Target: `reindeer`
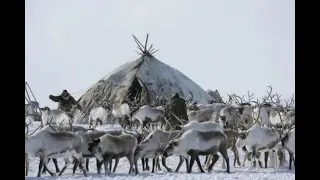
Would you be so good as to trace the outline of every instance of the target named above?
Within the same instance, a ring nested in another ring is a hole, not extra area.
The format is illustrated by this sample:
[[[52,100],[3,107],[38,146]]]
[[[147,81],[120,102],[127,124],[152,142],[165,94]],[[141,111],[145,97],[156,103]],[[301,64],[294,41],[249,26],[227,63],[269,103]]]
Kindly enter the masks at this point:
[[[245,124],[243,120],[241,119],[241,115],[237,107],[231,106],[227,106],[220,111],[219,116],[219,122],[226,130],[226,128],[237,129],[237,128],[239,125],[243,125]]]
[[[42,110],[42,117],[41,115],[42,121],[42,123],[44,126],[50,124],[64,125],[69,124],[73,124],[73,120],[63,111],[59,109],[54,109],[52,110],[48,107],[40,108],[41,112]]]
[[[28,176],[29,166],[29,157],[28,153],[25,152],[25,176]],[[25,122],[25,128],[26,130],[25,135],[26,139],[29,135],[30,136],[36,132],[41,126],[40,126],[36,129],[30,134],[28,134],[29,132],[29,126],[31,123],[31,122],[29,123]]]
[[[209,108],[203,109],[196,111],[189,111],[187,115],[188,115],[188,118],[190,121],[195,120],[199,122],[203,122],[212,120],[213,121],[218,121],[219,116],[219,112],[225,107],[228,105],[221,103],[217,103],[212,105],[212,108]]]
[[[224,158],[227,164],[227,172],[230,173],[229,164],[229,158],[227,152],[227,136],[223,132],[219,131],[200,131],[191,129],[182,134],[179,138],[169,141],[162,155],[166,158],[174,154],[182,155],[186,159],[190,154],[191,158],[189,166],[188,173],[191,173],[195,159],[201,172],[202,173],[206,172],[202,168],[200,162],[199,155],[214,155],[214,160],[209,167],[210,172],[215,163],[219,157],[216,152],[220,152]]]
[[[197,106],[199,101],[201,100],[201,95],[199,92],[200,97],[198,101],[193,101],[194,96],[192,91],[188,90],[189,94],[185,99],[186,99],[187,106],[187,110],[190,111],[195,110],[195,111],[199,110],[198,106]]]
[[[157,160],[159,155],[161,155],[164,149],[164,148],[168,142],[170,140],[177,136],[180,131],[169,131],[155,130],[149,134],[138,146],[135,153],[135,159],[141,158],[153,158],[153,164],[151,173],[154,173],[156,161]],[[166,164],[166,158],[162,157],[162,165],[166,168],[168,172],[172,172],[172,169],[168,168]],[[136,173],[138,172],[137,170]]]
[[[290,131],[287,133],[285,135],[281,140],[281,143],[284,148],[289,152],[290,159],[289,160],[289,170],[292,170],[291,165],[292,167],[292,161],[294,161],[294,165],[295,165],[295,160],[294,160],[295,158],[295,130],[293,127],[293,129],[290,133]]]
[[[109,134],[114,136],[118,136],[122,134],[122,131],[116,130],[112,131],[100,131],[82,132],[77,132],[76,134],[80,136],[82,139],[82,147],[81,147],[83,154],[84,158],[86,158],[86,170],[89,171],[89,159],[94,157],[94,155],[89,152],[88,149],[89,148],[88,144],[92,142],[95,139],[97,139],[102,136],[106,134]],[[101,171],[101,164],[98,159],[96,159],[97,171],[98,175]],[[76,162],[74,165],[73,169],[76,170],[79,164],[79,162]],[[111,172],[112,161],[110,163],[109,169]],[[115,166],[113,171],[115,172],[116,166]],[[117,166],[118,162],[116,159],[116,164]]]
[[[54,124],[50,124],[45,126],[44,126],[42,130],[45,131],[52,132],[56,132],[61,131],[59,132],[66,131],[75,132],[82,131],[84,132],[90,130],[78,125],[64,126],[58,125],[60,126],[58,126]],[[57,159],[56,158],[52,158],[53,163],[54,163],[56,171],[56,173],[59,173],[60,171],[58,165]],[[44,166],[42,173],[43,174],[45,174],[47,170]],[[51,159],[51,158],[48,158],[48,164]]]
[[[153,108],[148,105],[145,105],[141,107],[136,111],[132,113],[132,121],[139,120],[140,124],[144,125],[142,126],[144,127],[148,123],[154,124],[165,123],[164,116],[164,111],[161,109]]]
[[[223,128],[220,124],[213,121],[202,122],[200,123],[196,121],[191,121],[186,124],[186,121],[177,117],[175,114],[172,115],[184,125],[174,127],[175,130],[180,130],[180,133],[176,136],[179,137],[185,132],[191,129],[193,129],[201,131],[213,131],[211,130],[219,131],[223,132]],[[187,171],[188,169],[188,159],[181,156],[180,155],[180,160],[178,165],[175,171],[178,172],[183,162],[183,159],[185,159],[187,166]],[[209,158],[207,155],[206,160]]]
[[[272,97],[270,97],[270,102],[275,106],[271,108],[270,109],[269,117],[270,121],[270,125],[277,127],[286,128],[290,127],[295,124],[295,111],[290,109],[294,102],[294,96],[290,97],[291,101],[288,105],[288,103],[287,101],[285,102],[286,104],[284,108],[280,103],[281,101],[280,99],[281,95],[275,94],[276,98],[276,102],[274,101]]]
[[[254,120],[253,122],[252,115],[255,107],[251,105],[251,103],[253,99],[254,94],[250,94],[250,91],[247,92],[248,97],[248,101],[247,101],[243,98],[246,96],[241,97],[237,96],[238,95],[233,94],[233,98],[232,98],[234,103],[238,106],[238,109],[241,115],[241,119],[244,121],[245,125],[249,125],[253,124]],[[239,101],[240,99],[240,103]]]
[[[115,117],[114,119],[114,115],[111,112],[110,106],[105,102],[106,103],[102,103],[102,100],[99,101],[97,96],[96,95],[93,99],[93,101],[99,106],[92,109],[91,110],[89,116],[89,126],[90,128],[94,128],[98,125],[100,124],[101,125],[108,122],[114,123]],[[101,97],[100,98],[101,100]]]
[[[282,130],[277,130],[271,127],[270,128],[264,127],[263,126],[261,122],[254,118],[256,122],[253,126],[246,131],[245,132],[241,132],[239,138],[238,136],[237,144],[237,148],[241,148],[245,146],[248,151],[252,151],[252,157],[255,158],[259,158],[259,152],[265,152],[265,168],[267,168],[268,152],[272,150],[277,152],[273,154],[277,155],[279,150],[281,152],[280,148],[276,146],[279,142],[282,134],[283,134]],[[262,111],[258,110],[258,113],[256,117],[261,117],[259,113],[260,112]],[[257,107],[261,107],[258,100],[257,101]],[[261,162],[259,162],[260,167],[262,167]],[[246,157],[249,154],[246,151]],[[245,162],[245,161],[244,161],[243,166]]]
[[[235,131],[230,129],[225,129],[224,128],[223,133],[226,134],[228,142],[227,148],[234,152],[234,167],[236,167],[236,163],[237,163],[239,167],[241,165],[240,163],[239,154],[238,150],[236,146],[236,142],[238,135],[239,134]],[[212,161],[213,156],[212,155],[208,155],[205,162],[205,168],[208,169],[211,161]],[[223,169],[225,166],[225,161],[223,161],[223,165],[222,163]]]
[[[108,162],[115,158],[127,157],[128,160],[130,164],[129,174],[131,173],[133,169],[134,159],[134,153],[136,149],[137,145],[137,141],[136,137],[133,136],[128,134],[123,134],[119,136],[114,136],[107,134],[106,134],[90,143],[89,142],[89,146],[88,151],[92,153],[99,161],[103,161],[104,163],[105,169],[105,173],[106,175],[111,173],[111,172],[108,168]],[[135,162],[135,166],[136,170],[138,168]]]
[[[117,108],[112,109],[112,113],[115,118],[120,120],[119,121],[119,122],[123,128],[127,128],[127,127],[131,128],[132,123],[131,123],[130,119],[132,111],[132,110],[127,102],[125,101]]]
[[[25,137],[25,152],[32,156],[36,157],[40,157],[40,160],[38,176],[39,178],[41,175],[41,170],[44,166],[52,177],[56,174],[52,172],[47,168],[47,162],[48,158],[64,158],[66,162],[64,168],[60,171],[59,176],[62,174],[70,163],[70,158],[75,158],[81,163],[80,167],[83,171],[85,177],[86,175],[86,170],[82,167],[83,159],[81,149],[81,138],[73,133],[71,132],[49,132],[42,129],[33,135],[29,135]]]

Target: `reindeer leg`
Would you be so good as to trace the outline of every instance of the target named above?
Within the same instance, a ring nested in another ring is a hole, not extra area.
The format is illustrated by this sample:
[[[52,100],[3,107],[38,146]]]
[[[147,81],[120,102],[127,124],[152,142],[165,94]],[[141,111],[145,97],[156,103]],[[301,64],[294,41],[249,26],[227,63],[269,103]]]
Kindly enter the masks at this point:
[[[45,169],[46,167],[46,171],[51,175],[49,176],[56,176],[56,173],[54,173],[48,169],[47,165],[48,161],[48,158],[47,157],[43,157],[43,164]]]
[[[109,160],[109,158],[107,158],[103,160],[105,171],[105,175],[109,175],[111,173],[108,168]]]
[[[219,155],[215,154],[214,154],[212,159],[212,163],[210,164],[208,168],[208,172],[211,172],[213,167],[218,160],[219,159]]]
[[[74,161],[73,173],[71,174],[74,176],[76,170],[79,165],[80,162],[75,158]]]
[[[162,157],[162,165],[166,168],[168,172],[172,172],[173,170],[166,165],[166,158]]]
[[[149,158],[147,158],[145,159],[146,165],[146,170],[149,171],[150,169],[149,164],[148,166]]]
[[[238,166],[241,166],[239,155],[238,149],[237,149],[235,145],[232,150],[234,153],[234,157],[236,160],[236,164],[237,162]]]
[[[219,148],[219,151],[223,157],[226,162],[227,166],[227,173],[230,173],[229,156],[228,158],[227,148],[223,149],[225,148]]]
[[[260,168],[262,168],[262,162],[260,160],[261,153],[259,152],[257,152],[255,158],[258,162]]]
[[[186,166],[186,170],[187,172],[190,167],[189,164],[189,159],[187,158],[185,158]]]
[[[201,173],[205,173],[205,172],[202,167],[201,164],[199,157],[198,155],[196,158],[196,160],[197,164],[201,172]]]
[[[178,172],[183,162],[183,157],[181,156],[179,156],[180,160],[179,158],[179,163],[175,171],[176,172]],[[188,171],[188,166],[187,169]]]
[[[25,162],[26,170],[25,168],[26,172],[24,173],[26,173],[25,176],[28,176],[29,166],[29,157],[27,153],[25,153]]]
[[[265,168],[267,168],[267,164],[269,155],[269,152],[265,152],[265,157],[264,158],[265,164]]]
[[[97,173],[100,174],[101,172],[101,171],[102,167],[101,169],[103,161],[98,161],[100,160],[96,159]]]
[[[46,174],[46,168],[43,168],[42,171],[42,175]],[[48,158],[48,164],[49,162],[51,159],[52,158]]]
[[[56,158],[52,158],[52,160],[55,166],[56,172],[57,173],[61,172],[60,171],[58,165],[57,159]],[[48,159],[48,161],[49,161],[49,160]]]
[[[289,153],[289,170],[292,170],[292,163],[293,157],[292,153]]]
[[[204,166],[206,166],[206,163],[207,165],[209,155],[206,155],[205,162],[204,161]]]
[[[135,169],[135,173],[136,175],[140,172],[138,172],[138,168],[137,161],[134,161]]]
[[[112,167],[112,157],[109,161],[109,170],[111,173]]]
[[[133,172],[133,165],[135,161],[134,160],[134,155],[133,154],[129,154],[127,157],[128,160],[130,165],[129,171],[128,175],[129,174],[132,172]],[[135,168],[137,168],[136,166]]]
[[[143,167],[143,171],[145,171],[145,159],[143,158],[141,158],[142,166]]]
[[[37,177],[41,177],[41,171],[43,167],[44,160],[43,157],[40,157],[39,167]]]
[[[89,158],[86,158],[86,171],[90,172],[89,171]]]
[[[154,157],[152,161],[153,165],[152,163],[152,169],[151,173],[154,173],[155,171],[154,172],[156,161]]]
[[[113,173],[117,172],[116,171],[116,170],[119,160],[117,157],[115,160],[114,170],[113,168]]]
[[[159,171],[161,171],[162,170],[160,166],[160,160],[158,155],[156,158],[156,166]]]
[[[207,155],[208,158],[206,163],[205,164],[205,169],[208,170],[208,168],[212,161],[213,156],[211,155]]]
[[[191,173],[192,172],[192,168],[195,160],[197,156],[197,155],[194,151],[191,155],[190,165],[189,166],[188,173]]]
[[[68,166],[71,162],[70,162],[69,158],[65,158],[64,161],[65,159],[65,165],[58,175],[59,176],[61,176],[64,172]],[[74,161],[76,162],[79,160]],[[76,159],[75,157],[74,159]]]

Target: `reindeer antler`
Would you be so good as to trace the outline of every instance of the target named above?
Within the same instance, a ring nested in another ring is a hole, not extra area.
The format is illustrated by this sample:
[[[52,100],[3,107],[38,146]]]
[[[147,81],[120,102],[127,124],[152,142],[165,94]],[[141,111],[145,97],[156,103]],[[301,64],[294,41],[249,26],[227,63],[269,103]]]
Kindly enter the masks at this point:
[[[249,89],[247,93],[248,97],[248,101],[245,101],[243,98],[243,101],[249,104],[251,104],[252,101],[254,97],[252,96],[256,95],[254,93],[250,94],[250,90]]]
[[[229,98],[227,102],[226,102],[223,104],[230,105],[233,103],[233,99],[231,95],[227,94]]]
[[[235,103],[235,104],[240,105],[243,103],[243,98],[242,98],[238,96],[234,93],[233,94],[233,99]],[[239,98],[241,102],[238,101]]]
[[[254,117],[251,117],[253,120],[261,126],[261,122],[259,122],[260,116],[261,105],[258,99],[255,101],[251,101],[255,103],[258,108],[258,115],[256,120]]]
[[[188,102],[192,102],[193,100],[193,92],[189,90],[188,89],[189,95],[187,95],[186,99]],[[190,94],[191,97],[189,97]]]
[[[271,96],[272,90],[272,86],[270,85],[268,86],[267,86],[270,90],[269,92],[267,89],[267,96],[263,97],[263,103],[264,103],[268,102],[269,98],[272,98],[274,96]]]
[[[286,109],[292,107],[295,101],[294,99],[294,95],[293,93],[291,98],[290,96],[290,103],[288,103],[287,99],[286,101],[285,99]]]

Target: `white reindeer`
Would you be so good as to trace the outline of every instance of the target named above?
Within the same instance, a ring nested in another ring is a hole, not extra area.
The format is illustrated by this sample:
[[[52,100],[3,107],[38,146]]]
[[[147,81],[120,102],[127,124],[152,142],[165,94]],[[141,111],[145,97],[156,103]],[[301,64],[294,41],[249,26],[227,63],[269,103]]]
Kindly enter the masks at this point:
[[[73,120],[68,116],[67,116],[65,112],[59,109],[54,109],[52,110],[48,107],[40,108],[41,112],[42,110],[42,117],[41,115],[43,125],[52,124],[62,125],[73,124]]]
[[[118,158],[127,157],[128,160],[130,165],[129,174],[132,172],[133,168],[133,164],[135,164],[135,168],[137,169],[138,168],[136,163],[134,163],[134,153],[136,149],[137,145],[137,141],[136,137],[133,136],[128,134],[123,134],[119,136],[114,136],[107,134],[106,134],[90,143],[89,142],[89,146],[88,150],[100,161],[104,161],[105,173],[106,175],[111,173],[109,169],[108,168],[108,163],[114,158]]]
[[[225,128],[229,128],[234,129],[240,125],[244,125],[245,124],[243,120],[242,118],[241,120],[241,116],[240,112],[237,107],[231,106],[227,106],[220,111],[219,116],[219,123]]]
[[[227,151],[227,136],[223,132],[219,131],[199,131],[191,129],[186,132],[180,137],[174,140],[170,140],[164,151],[162,155],[166,158],[174,154],[182,155],[185,158],[187,158],[189,154],[191,157],[188,173],[191,173],[195,159],[202,174],[204,172],[200,163],[199,155],[214,155],[214,160],[209,167],[209,171],[211,171],[213,166],[219,157],[216,152],[220,152],[224,158],[227,164],[227,172],[230,173],[229,164],[229,159]]]
[[[143,105],[145,106],[142,106],[136,111],[132,113],[132,121],[138,120],[143,126],[146,126],[148,123],[153,124],[157,124],[164,123],[164,111],[160,108],[154,108],[148,105]]]
[[[70,158],[76,158],[81,164],[80,168],[83,170],[84,176],[86,176],[86,172],[82,165],[84,161],[83,160],[81,149],[81,138],[73,133],[71,132],[49,132],[45,130],[41,130],[34,134],[30,136],[26,136],[25,141],[25,152],[34,157],[40,157],[40,162],[38,176],[39,178],[41,175],[41,170],[44,166],[52,177],[56,174],[52,172],[47,168],[48,158],[64,158],[65,162],[66,162],[64,167],[59,174],[59,177],[63,173],[69,164],[71,163]]]
[[[156,161],[159,155],[161,155],[163,151],[169,140],[170,140],[176,137],[180,131],[177,130],[173,131],[168,131],[158,130],[158,129],[153,131],[139,144],[135,153],[135,159],[142,158],[153,158],[153,164],[151,173],[155,173],[155,167]],[[166,158],[162,158],[162,165],[166,168],[169,173],[173,170],[169,168],[168,168],[166,164]]]
[[[124,128],[129,127],[131,128],[132,124],[136,124],[138,126],[139,122],[140,123],[137,119],[137,122],[132,122],[132,112],[137,108],[131,109],[128,103],[123,103],[117,108],[113,108],[112,111],[113,116],[115,119],[119,119],[120,125],[121,123]],[[131,117],[131,121],[130,119]]]
[[[90,111],[89,118],[89,127],[97,127],[95,126],[99,124],[101,125],[107,122],[108,119],[108,115],[113,113],[110,112],[110,111],[109,107],[101,106],[99,107],[94,108]]]
[[[176,136],[178,137],[189,130],[194,129],[194,130],[205,131],[218,131],[223,132],[224,130],[222,126],[220,124],[213,121],[200,122],[196,121],[191,121],[186,124],[183,122],[186,120],[181,119],[174,114],[172,115],[184,125],[179,125],[175,127],[176,130],[180,130],[180,133]],[[180,158],[178,166],[175,171],[178,172],[183,162],[183,158],[181,155]],[[188,160],[185,158],[186,164]],[[207,157],[207,159],[209,158],[211,157]],[[187,166],[188,168],[188,163]]]
[[[246,146],[246,149],[250,152],[252,152],[252,157],[256,159],[256,158],[260,158],[256,156],[258,152],[269,152],[269,151],[274,149],[274,147],[275,146],[271,147],[271,143],[272,145],[276,145],[276,142],[279,142],[280,138],[280,132],[276,131],[276,130],[264,127],[263,126],[262,128],[260,124],[254,124],[251,128],[244,132],[240,133],[240,135],[237,140],[236,146],[239,148]],[[265,167],[267,167],[267,158],[265,158]]]

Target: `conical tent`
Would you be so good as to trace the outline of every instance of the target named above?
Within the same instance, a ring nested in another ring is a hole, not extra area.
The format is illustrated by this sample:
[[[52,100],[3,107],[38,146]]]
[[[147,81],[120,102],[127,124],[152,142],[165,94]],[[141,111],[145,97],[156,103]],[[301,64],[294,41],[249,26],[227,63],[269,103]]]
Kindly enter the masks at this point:
[[[122,100],[132,101],[135,97],[139,97],[140,102],[144,104],[152,104],[156,97],[156,96],[160,95],[170,98],[174,92],[178,92],[181,97],[186,97],[190,90],[194,95],[194,99],[199,100],[201,94],[201,99],[198,103],[206,103],[206,99],[213,99],[210,95],[198,85],[182,73],[166,64],[158,60],[145,48],[143,49],[140,57],[117,68],[104,77],[80,97],[79,102],[82,107],[86,111],[97,105],[94,101],[105,103],[112,105],[115,107],[119,106]]]

